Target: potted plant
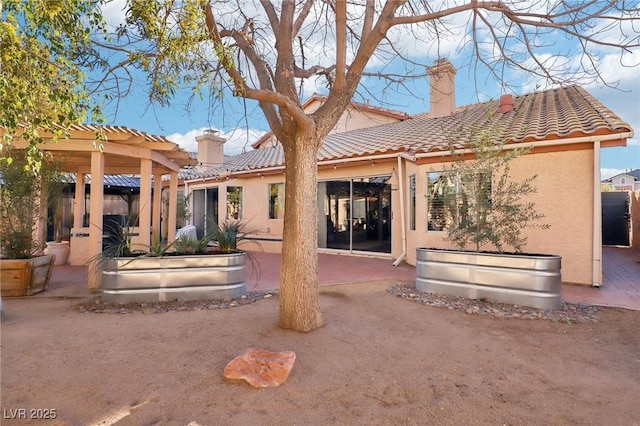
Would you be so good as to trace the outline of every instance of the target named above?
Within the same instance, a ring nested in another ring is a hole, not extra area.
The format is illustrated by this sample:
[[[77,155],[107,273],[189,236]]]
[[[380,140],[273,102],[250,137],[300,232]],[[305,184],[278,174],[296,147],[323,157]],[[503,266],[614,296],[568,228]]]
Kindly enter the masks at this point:
[[[27,154],[20,150],[9,151],[5,149],[2,154],[4,158],[0,163],[1,182],[0,187],[0,224],[2,231],[0,235],[0,283],[2,296],[28,296],[46,289],[53,267],[55,255],[42,255],[44,237],[43,214],[46,203],[46,188],[49,175],[46,171],[48,161],[44,161],[39,174],[34,173],[27,167]]]
[[[46,179],[47,187],[45,191],[48,199],[48,208],[52,213],[52,221],[54,233],[54,240],[46,242],[45,254],[51,254],[55,255],[55,265],[63,265],[67,263],[70,251],[70,242],[63,240],[63,220],[64,198],[64,176],[55,169],[53,169],[48,172],[48,178]]]
[[[237,249],[237,242],[250,239],[244,229],[245,224],[240,221],[227,221],[220,225],[209,222],[208,231],[200,240],[188,235],[180,236],[170,244],[163,244],[161,238],[156,236],[152,245],[141,250],[133,250],[126,238],[127,232],[120,233],[122,243],[111,253],[104,253],[100,261],[102,274],[102,300],[120,302],[127,301],[144,302],[177,300],[230,299],[246,294],[245,276],[247,253]]]
[[[534,202],[525,201],[526,197],[536,191],[533,183],[536,175],[519,182],[511,180],[509,164],[512,160],[526,153],[527,149],[504,150],[504,143],[497,143],[489,130],[474,133],[467,144],[472,158],[465,158],[452,151],[454,162],[440,176],[439,188],[443,203],[441,208],[445,218],[446,241],[450,242],[457,250],[417,248],[416,289],[423,291],[477,299],[485,298],[491,301],[528,306],[543,309],[559,309],[561,305],[561,256],[522,253],[528,239],[521,232],[529,228],[548,229],[549,225],[538,222],[545,216],[535,211]]]

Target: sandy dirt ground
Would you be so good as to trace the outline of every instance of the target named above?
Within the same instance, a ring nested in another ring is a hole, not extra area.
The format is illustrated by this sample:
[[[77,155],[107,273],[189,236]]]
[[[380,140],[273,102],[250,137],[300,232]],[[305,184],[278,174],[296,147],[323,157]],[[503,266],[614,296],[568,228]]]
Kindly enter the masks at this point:
[[[238,308],[158,313],[97,314],[73,309],[78,300],[53,298],[5,299],[1,333],[1,383],[2,425],[332,425],[421,425],[425,424],[536,425],[640,425],[640,312],[601,308],[598,323],[574,324],[477,316],[422,305],[388,294],[389,282],[324,287],[320,298],[328,325],[306,335],[277,328],[278,302],[276,297]],[[225,381],[221,375],[225,365],[235,356],[249,347],[294,351],[298,357],[287,383],[277,388],[255,389],[245,384]],[[26,417],[43,416],[55,409],[55,419],[14,419],[24,411]]]

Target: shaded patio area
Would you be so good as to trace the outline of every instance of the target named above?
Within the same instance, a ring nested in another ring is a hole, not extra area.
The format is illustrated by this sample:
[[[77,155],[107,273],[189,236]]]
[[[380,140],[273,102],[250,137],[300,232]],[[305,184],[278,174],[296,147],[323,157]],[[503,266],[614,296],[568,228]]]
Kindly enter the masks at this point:
[[[563,285],[563,300],[572,303],[580,303],[640,310],[640,251],[625,247],[616,247],[604,246],[603,251],[603,284],[601,288],[593,288],[569,285]],[[319,282],[322,287],[334,285],[378,281],[413,282],[415,278],[415,267],[403,263],[397,267],[392,266],[392,259],[385,259],[320,253],[319,258]],[[48,290],[33,297],[90,297],[93,293],[87,287],[87,266],[55,266]],[[256,268],[249,268],[247,287],[249,291],[277,289],[279,284],[280,254],[272,253],[250,252],[255,260]]]

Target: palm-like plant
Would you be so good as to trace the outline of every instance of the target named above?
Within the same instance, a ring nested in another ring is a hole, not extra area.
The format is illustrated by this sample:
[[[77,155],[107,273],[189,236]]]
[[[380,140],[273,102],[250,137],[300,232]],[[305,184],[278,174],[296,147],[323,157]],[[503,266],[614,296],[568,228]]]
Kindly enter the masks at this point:
[[[208,220],[208,226],[210,239],[216,242],[217,245],[220,252],[228,253],[233,252],[238,250],[238,245],[245,241],[255,243],[261,250],[263,246],[254,238],[248,236],[256,232],[244,230],[248,222],[238,219],[228,219],[219,224],[211,220]]]

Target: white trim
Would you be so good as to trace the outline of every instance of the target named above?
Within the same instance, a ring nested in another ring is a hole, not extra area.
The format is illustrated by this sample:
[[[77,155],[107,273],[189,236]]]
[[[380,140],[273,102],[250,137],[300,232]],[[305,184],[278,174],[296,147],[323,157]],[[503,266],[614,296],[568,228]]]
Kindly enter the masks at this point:
[[[589,142],[598,143],[604,141],[627,139],[633,137],[633,131],[611,135],[597,135],[564,139],[557,139],[545,141],[522,142],[513,144],[505,144],[502,149],[534,148],[538,147],[555,146],[574,144]],[[439,157],[450,154],[450,151],[436,151],[438,152],[417,153],[415,158]],[[469,149],[462,150],[454,150],[458,154],[470,153],[473,151]]]
[[[601,179],[600,166],[600,141],[594,141],[594,150],[593,169],[594,173],[593,188],[593,219],[592,274],[592,286],[598,289],[601,285],[602,261],[602,216],[601,187],[600,183]]]
[[[400,208],[400,224],[401,230],[402,252],[400,255],[392,264],[395,267],[397,267],[407,254],[407,248],[406,225],[405,217],[404,188],[404,181],[405,177],[402,171],[402,156],[398,155],[397,159],[398,167],[399,196]],[[393,245],[393,237],[392,239],[392,247]]]

